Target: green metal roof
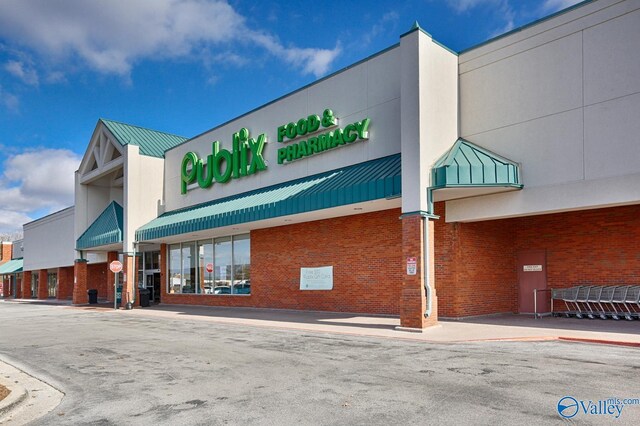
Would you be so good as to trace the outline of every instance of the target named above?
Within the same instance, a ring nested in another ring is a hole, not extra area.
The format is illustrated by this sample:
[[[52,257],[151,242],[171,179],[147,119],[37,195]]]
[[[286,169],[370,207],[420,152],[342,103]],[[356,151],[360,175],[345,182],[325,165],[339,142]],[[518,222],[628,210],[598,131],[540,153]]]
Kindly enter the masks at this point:
[[[110,244],[119,243],[123,242],[123,208],[113,200],[107,207],[77,240],[76,247],[79,250],[102,246]]]
[[[184,209],[168,212],[146,224],[136,231],[136,240],[145,241],[208,229],[289,215],[378,199],[401,196],[401,167],[400,154],[391,156],[378,159],[249,192]]]
[[[432,169],[432,189],[456,187],[466,187],[509,186],[519,188],[523,186],[520,182],[518,164],[480,147],[460,137],[450,150],[437,161]]]
[[[104,119],[99,119],[111,132],[122,146],[129,144],[139,146],[141,155],[163,158],[166,150],[187,140],[187,138],[153,130]]]
[[[0,275],[5,275],[22,272],[23,270],[23,259],[21,258],[19,259],[13,259],[1,265],[0,266]]]

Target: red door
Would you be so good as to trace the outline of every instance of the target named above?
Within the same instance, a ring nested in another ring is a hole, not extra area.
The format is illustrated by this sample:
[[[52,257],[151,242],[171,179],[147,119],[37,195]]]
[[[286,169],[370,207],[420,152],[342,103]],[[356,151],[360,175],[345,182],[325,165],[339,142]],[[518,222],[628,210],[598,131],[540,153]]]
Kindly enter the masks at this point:
[[[550,312],[548,292],[539,292],[547,289],[546,268],[546,251],[542,250],[524,251],[518,253],[517,257],[517,261],[519,288],[519,313],[534,313],[534,289],[538,289],[537,299],[538,307],[537,309],[538,313]]]

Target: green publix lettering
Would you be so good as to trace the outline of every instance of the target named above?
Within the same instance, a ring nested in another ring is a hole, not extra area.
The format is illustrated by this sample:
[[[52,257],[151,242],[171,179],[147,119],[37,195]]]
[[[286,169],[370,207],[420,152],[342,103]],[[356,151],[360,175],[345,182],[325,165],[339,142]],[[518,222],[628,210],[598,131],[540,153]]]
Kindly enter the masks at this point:
[[[232,151],[220,148],[220,142],[215,140],[212,144],[212,153],[206,157],[206,163],[193,152],[188,152],[183,158],[181,168],[181,194],[187,194],[188,186],[197,181],[200,188],[209,188],[214,182],[221,183],[227,182],[232,178],[236,179],[266,170],[267,166],[263,155],[263,151],[266,141],[266,137],[264,133],[255,138],[250,138],[248,129],[243,128],[238,132],[233,134]]]
[[[278,149],[277,154],[277,160],[279,164],[292,161],[341,146],[341,145],[350,144],[359,140],[366,140],[369,138],[368,129],[370,122],[370,118],[365,118],[364,120],[354,123],[346,125],[343,129],[339,128],[318,135]],[[291,123],[286,126],[280,126],[278,129],[278,141],[284,141],[284,137],[291,138],[301,134],[312,133],[312,131],[305,131],[304,125],[300,125],[301,120],[295,124]],[[319,118],[316,116],[309,116],[306,122],[312,122],[312,117]],[[335,120],[326,122],[330,126],[335,125]],[[315,127],[315,131],[319,127]]]

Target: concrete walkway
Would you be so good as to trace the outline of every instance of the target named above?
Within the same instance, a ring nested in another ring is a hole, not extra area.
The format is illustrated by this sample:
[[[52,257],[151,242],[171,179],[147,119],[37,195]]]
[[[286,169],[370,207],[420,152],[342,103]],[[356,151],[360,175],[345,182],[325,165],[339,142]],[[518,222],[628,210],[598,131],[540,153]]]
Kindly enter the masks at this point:
[[[395,330],[400,324],[398,317],[338,313],[264,309],[213,307],[182,305],[158,305],[147,308],[138,308],[129,311],[119,310],[115,313],[124,315],[169,318],[177,320],[195,320],[242,326],[264,327],[398,339],[408,339],[429,342],[451,343],[460,342],[506,340],[567,340],[614,344],[629,346],[640,347],[640,321],[589,320],[585,319],[544,317],[536,320],[531,316],[507,314],[474,318],[462,320],[442,320],[438,326],[426,329],[421,334]],[[104,305],[69,307],[75,309],[114,311]]]
[[[535,319],[530,315],[505,314],[470,318],[462,320],[441,320],[438,326],[425,329],[421,334],[395,330],[400,324],[398,317],[326,312],[247,308],[238,308],[180,305],[162,305],[136,309],[128,311],[120,309],[116,313],[125,315],[208,321],[225,324],[344,334],[351,335],[416,340],[420,341],[445,343],[504,340],[563,340],[613,344],[640,347],[640,321],[563,318],[556,318],[549,316]],[[106,303],[95,305],[72,306],[69,300],[4,299],[8,302],[66,306],[71,309],[113,311],[112,304]]]

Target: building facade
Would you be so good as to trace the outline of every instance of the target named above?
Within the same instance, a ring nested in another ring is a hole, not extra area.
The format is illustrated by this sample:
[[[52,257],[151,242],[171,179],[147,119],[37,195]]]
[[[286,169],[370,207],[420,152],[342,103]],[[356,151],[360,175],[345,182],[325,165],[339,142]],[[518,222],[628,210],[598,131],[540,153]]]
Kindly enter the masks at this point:
[[[461,317],[507,312],[532,313],[534,291],[586,283],[638,284],[640,223],[640,120],[640,55],[640,1],[599,0],[586,2],[458,54],[441,45],[417,25],[401,37],[397,45],[190,139],[107,120],[99,120],[76,176],[76,203],[71,212],[74,230],[64,233],[73,246],[47,259],[46,244],[39,245],[38,262],[29,260],[30,224],[25,226],[23,297],[34,272],[69,276],[75,284],[60,294],[86,304],[88,289],[97,289],[100,297],[113,302],[115,288],[121,287],[121,304],[137,301],[141,287],[150,290],[152,300],[159,303],[316,310],[398,315],[404,328],[420,329],[435,323],[439,317]],[[120,259],[124,271],[117,275],[108,271],[109,262]],[[44,230],[33,241],[52,240]]]

